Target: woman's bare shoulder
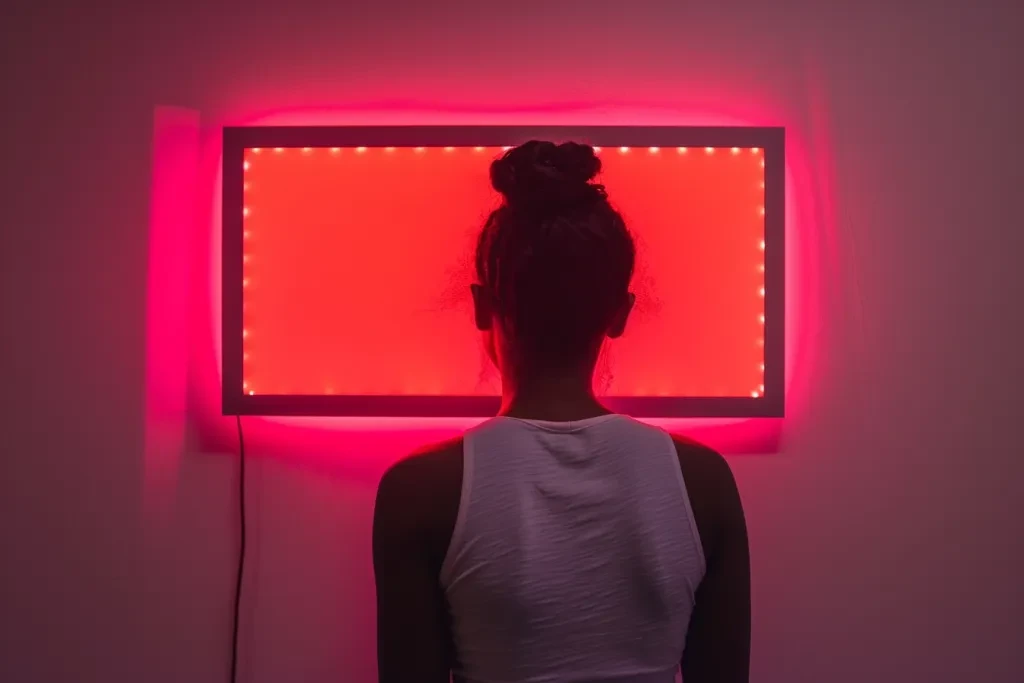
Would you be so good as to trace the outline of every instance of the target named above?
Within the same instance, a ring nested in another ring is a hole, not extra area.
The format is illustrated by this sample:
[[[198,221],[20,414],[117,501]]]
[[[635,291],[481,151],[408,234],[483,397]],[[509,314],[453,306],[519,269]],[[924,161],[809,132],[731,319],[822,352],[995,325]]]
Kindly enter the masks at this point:
[[[450,440],[425,447],[399,460],[389,467],[382,477],[381,486],[393,486],[397,488],[415,487],[417,483],[423,484],[422,478],[426,477],[432,482],[457,470],[461,478],[462,451],[463,443],[462,437]]]
[[[412,527],[426,539],[435,559],[442,556],[448,545],[457,516],[461,496],[463,439],[459,437],[423,448],[393,464],[384,474],[378,488],[375,516],[379,518],[389,518],[407,527]]]
[[[742,519],[742,508],[733,472],[725,458],[718,451],[689,438],[673,435],[673,439],[694,518],[706,556],[711,556],[724,529],[732,526],[731,522],[738,516]]]

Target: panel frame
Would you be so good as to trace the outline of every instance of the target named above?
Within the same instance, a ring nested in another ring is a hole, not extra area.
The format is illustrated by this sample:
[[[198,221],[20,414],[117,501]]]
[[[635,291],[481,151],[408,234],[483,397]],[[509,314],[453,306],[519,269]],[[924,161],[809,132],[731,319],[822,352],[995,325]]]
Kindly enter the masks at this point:
[[[784,417],[785,408],[785,129],[781,127],[753,127],[511,126],[282,126],[278,127],[224,127],[223,132],[221,296],[222,382],[222,411],[223,415],[426,417],[486,417],[498,413],[500,397],[464,396],[248,395],[243,391],[243,217],[244,153],[248,148],[455,147],[513,147],[531,140],[578,141],[601,147],[761,148],[764,160],[765,252],[764,393],[757,397],[662,396],[658,397],[601,397],[615,411],[643,418],[727,418]]]

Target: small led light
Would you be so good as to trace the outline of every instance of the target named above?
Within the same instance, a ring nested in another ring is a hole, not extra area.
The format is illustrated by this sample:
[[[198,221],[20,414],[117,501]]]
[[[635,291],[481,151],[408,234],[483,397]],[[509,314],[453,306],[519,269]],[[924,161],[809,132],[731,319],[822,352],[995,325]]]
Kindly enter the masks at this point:
[[[247,338],[249,334],[248,330],[247,329],[243,329],[242,334],[243,339]]]
[[[751,153],[755,155],[759,154],[760,153],[760,149],[756,147],[752,148],[751,149]]]
[[[243,257],[243,263],[248,263],[250,259],[250,255],[248,254],[244,254]]]
[[[763,384],[762,384],[760,385],[759,386],[759,392],[763,393],[765,390],[765,388]]]
[[[765,182],[763,181],[762,180],[759,184],[760,189],[765,189]]]
[[[765,371],[765,364],[763,363],[761,363],[759,367],[760,367],[760,371],[763,372]]]
[[[597,146],[595,146],[592,148],[595,153],[595,154],[599,154],[601,151],[601,147]]]
[[[396,147],[390,146],[389,147],[385,147],[385,152],[390,153],[391,153],[395,152]]]
[[[421,153],[425,152],[425,148],[423,147],[416,147],[414,152]]]
[[[243,237],[244,239],[248,239],[252,236],[251,235],[250,231],[244,231],[243,233]]]
[[[766,246],[766,244],[765,240],[761,240],[759,243],[759,246],[760,250],[765,250]]]
[[[245,171],[249,171],[251,166],[250,162],[246,161],[243,164],[243,170]]]
[[[763,287],[762,286],[759,290],[759,296],[764,297],[765,295],[765,288]]]
[[[758,212],[760,216],[764,216],[765,214],[765,207],[761,206],[758,208]]]
[[[250,210],[248,207],[244,207],[243,210],[243,217],[248,217],[250,214]]]
[[[763,263],[758,265],[758,272],[763,273],[765,272],[765,266]]]
[[[624,146],[619,148],[620,153],[626,154],[630,151],[629,147]]]
[[[248,287],[249,283],[249,280],[247,279],[243,279],[242,282],[242,286],[244,287]]]
[[[751,395],[753,398],[758,398],[760,395],[758,391],[753,391],[752,390]]]
[[[677,153],[683,155],[681,154],[685,154],[688,152],[688,148],[686,147],[678,147],[677,149]]]
[[[341,151],[341,149],[337,147],[334,147],[330,149],[330,150],[332,154],[339,154]]]
[[[484,147],[476,146],[478,147],[474,147],[474,151],[477,152],[483,152],[485,148]]]
[[[657,147],[650,147],[649,150],[650,153],[655,154],[659,152],[661,148]]]
[[[303,153],[308,154],[312,152],[312,148],[308,147],[301,148]]]
[[[453,152],[455,148],[450,146],[448,146],[444,148],[445,153],[446,152]]]
[[[502,150],[506,152],[512,149],[512,147],[510,146],[505,146],[501,148],[503,149]]]
[[[284,148],[279,147],[275,147],[277,148],[274,148],[274,152],[278,154],[282,154],[284,152]]]
[[[364,147],[357,147],[355,151],[361,154],[366,152],[368,148]]]
[[[243,359],[244,361],[248,361],[250,357],[249,353],[245,352],[247,353],[243,353]]]
[[[260,154],[262,150],[260,149],[262,148],[252,148],[251,151],[255,154]]]
[[[248,393],[249,396],[253,396],[254,395],[254,391],[250,390]]]
[[[765,316],[764,314],[760,314],[759,316],[759,320],[760,324],[764,324],[765,322]]]
[[[736,147],[734,147],[731,149],[731,153],[734,155],[738,155],[740,152],[740,148]]]
[[[243,382],[243,389],[248,389],[248,382]]]
[[[249,191],[250,187],[250,183],[246,182],[244,183],[243,184],[243,191],[245,192]]]
[[[705,147],[705,152],[710,155],[715,153],[715,148],[711,147]]]
[[[765,163],[764,159],[761,159],[760,164],[759,164],[761,168],[765,168]]]

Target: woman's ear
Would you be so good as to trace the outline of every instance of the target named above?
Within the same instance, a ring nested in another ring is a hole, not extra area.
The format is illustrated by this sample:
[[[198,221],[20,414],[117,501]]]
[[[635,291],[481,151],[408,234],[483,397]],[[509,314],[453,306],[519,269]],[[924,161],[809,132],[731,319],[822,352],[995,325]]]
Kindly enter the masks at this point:
[[[477,284],[471,284],[471,290],[474,306],[474,313],[475,325],[479,331],[488,331],[492,328],[494,308],[492,299],[488,290],[483,285]]]
[[[632,292],[628,292],[619,308],[614,315],[607,334],[608,338],[615,339],[621,337],[624,332],[629,316],[635,304],[635,296]]]

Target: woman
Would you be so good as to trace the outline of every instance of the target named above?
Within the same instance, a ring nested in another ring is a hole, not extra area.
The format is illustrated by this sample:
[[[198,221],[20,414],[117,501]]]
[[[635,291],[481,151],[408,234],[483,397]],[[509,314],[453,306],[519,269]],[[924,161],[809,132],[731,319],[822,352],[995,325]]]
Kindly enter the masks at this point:
[[[531,141],[506,153],[491,165],[491,183],[505,200],[486,220],[476,249],[475,322],[502,377],[501,414],[459,438],[397,463],[381,479],[374,516],[373,557],[377,589],[379,674],[381,683],[525,683],[555,682],[670,683],[681,666],[684,683],[735,683],[748,681],[750,628],[749,554],[743,511],[731,470],[717,452],[608,411],[593,394],[592,377],[603,341],[623,334],[634,299],[629,289],[636,254],[631,234],[595,178],[602,165],[591,146]]]

